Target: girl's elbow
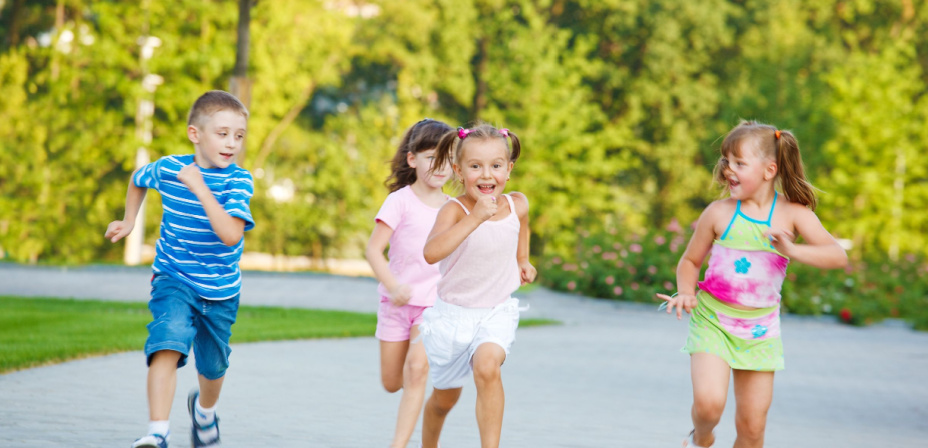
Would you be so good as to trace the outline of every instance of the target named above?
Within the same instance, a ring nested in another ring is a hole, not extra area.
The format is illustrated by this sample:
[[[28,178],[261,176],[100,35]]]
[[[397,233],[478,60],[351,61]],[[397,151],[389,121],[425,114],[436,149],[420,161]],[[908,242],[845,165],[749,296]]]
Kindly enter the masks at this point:
[[[441,257],[436,254],[434,250],[430,250],[428,246],[426,246],[423,252],[424,259],[429,265],[434,264],[441,260]]]

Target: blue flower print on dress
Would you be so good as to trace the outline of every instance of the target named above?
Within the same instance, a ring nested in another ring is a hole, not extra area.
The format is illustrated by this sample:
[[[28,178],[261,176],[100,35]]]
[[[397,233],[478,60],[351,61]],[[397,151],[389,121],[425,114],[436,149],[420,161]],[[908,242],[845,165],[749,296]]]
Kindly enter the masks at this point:
[[[766,334],[768,330],[769,329],[765,326],[761,325],[755,325],[751,330],[751,332],[754,338],[759,338]]]
[[[735,271],[740,274],[747,274],[749,269],[750,269],[751,265],[750,261],[747,260],[746,257],[742,257],[741,259],[734,261]]]

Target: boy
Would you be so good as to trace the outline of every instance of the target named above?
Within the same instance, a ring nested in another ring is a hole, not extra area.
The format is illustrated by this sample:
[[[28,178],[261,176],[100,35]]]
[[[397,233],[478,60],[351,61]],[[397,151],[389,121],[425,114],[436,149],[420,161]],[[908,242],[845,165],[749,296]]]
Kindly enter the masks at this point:
[[[193,389],[188,398],[188,410],[192,418],[192,447],[214,447],[220,444],[218,421],[215,411],[228,361],[231,326],[235,321],[238,308],[241,276],[238,264],[242,253],[244,232],[255,226],[248,203],[253,194],[253,182],[250,173],[234,164],[235,157],[242,151],[248,113],[244,105],[231,94],[221,91],[209,91],[196,100],[188,115],[187,134],[196,151],[191,155],[164,157],[137,170],[133,175],[127,191],[125,219],[109,223],[105,236],[114,243],[129,234],[148,188],[155,188],[162,196],[163,215],[153,268],[152,295],[149,305],[154,321],[148,325],[149,334],[145,347],[148,365],[147,389],[150,417],[148,434],[132,443],[132,448],[167,448],[169,439],[169,417],[176,386],[177,369],[186,364],[189,351],[193,346],[200,390]]]

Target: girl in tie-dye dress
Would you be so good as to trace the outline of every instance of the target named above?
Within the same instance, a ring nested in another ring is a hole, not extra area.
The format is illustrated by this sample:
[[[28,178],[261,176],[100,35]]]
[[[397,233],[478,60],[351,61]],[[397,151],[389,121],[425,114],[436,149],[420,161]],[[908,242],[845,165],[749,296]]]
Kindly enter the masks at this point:
[[[841,268],[847,264],[846,252],[824,228],[814,213],[816,201],[813,186],[806,180],[797,141],[791,132],[755,122],[742,122],[727,135],[722,144],[720,158],[715,170],[715,178],[727,191],[729,197],[713,202],[702,212],[692,238],[677,267],[677,295],[657,295],[667,302],[667,311],[682,319],[683,310],[691,314],[689,335],[683,350],[691,355],[691,373],[694,397],[692,416],[694,428],[683,443],[683,447],[710,447],[714,442],[713,428],[718,424],[726,403],[730,376],[735,380],[737,447],[763,447],[767,410],[772,402],[774,372],[784,368],[783,348],[780,337],[780,293],[788,263],[794,261],[822,268]],[[704,259],[711,253],[703,281],[697,282]],[[797,235],[803,238],[804,244],[795,243]]]

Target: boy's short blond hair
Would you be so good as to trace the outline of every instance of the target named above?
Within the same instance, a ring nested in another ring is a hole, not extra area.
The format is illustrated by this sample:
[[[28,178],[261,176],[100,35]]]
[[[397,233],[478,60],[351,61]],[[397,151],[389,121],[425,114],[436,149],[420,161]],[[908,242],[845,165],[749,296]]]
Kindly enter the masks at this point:
[[[191,108],[188,114],[187,125],[192,125],[198,127],[202,127],[205,118],[209,117],[219,111],[226,110],[238,113],[247,119],[249,115],[248,110],[240,100],[230,93],[220,90],[213,90],[205,93],[198,98]]]

